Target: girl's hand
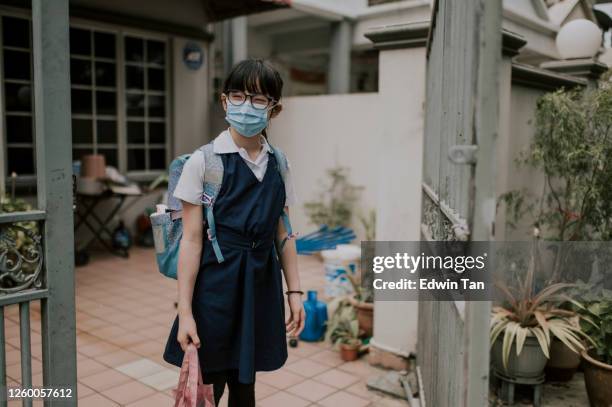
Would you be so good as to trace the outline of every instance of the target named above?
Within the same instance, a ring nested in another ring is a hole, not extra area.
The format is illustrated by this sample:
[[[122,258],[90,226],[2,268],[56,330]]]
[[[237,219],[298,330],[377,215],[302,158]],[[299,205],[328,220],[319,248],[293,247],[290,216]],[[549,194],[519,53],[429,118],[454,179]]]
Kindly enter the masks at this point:
[[[296,293],[288,294],[288,301],[290,313],[286,321],[286,329],[287,333],[291,336],[297,336],[303,331],[304,327],[305,317],[305,313],[301,299],[300,295]]]
[[[185,316],[179,316],[179,324],[177,336],[177,340],[185,353],[189,344],[191,341],[198,349],[200,346],[200,340],[197,334],[196,324],[192,314]]]

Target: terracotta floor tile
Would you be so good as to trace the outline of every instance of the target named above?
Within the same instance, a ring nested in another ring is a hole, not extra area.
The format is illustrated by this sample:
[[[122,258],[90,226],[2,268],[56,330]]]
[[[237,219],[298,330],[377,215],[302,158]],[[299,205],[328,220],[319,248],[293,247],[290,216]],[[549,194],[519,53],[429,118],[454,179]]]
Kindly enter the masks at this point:
[[[319,374],[325,371],[330,369],[330,367],[326,365],[316,362],[310,359],[306,358],[307,359],[302,359],[294,363],[285,366],[284,369],[285,369],[306,377],[311,377]]]
[[[324,399],[318,402],[321,405],[327,407],[349,406],[354,407],[364,407],[369,405],[371,403],[367,400],[363,399],[344,391],[339,391]]]
[[[157,391],[139,382],[134,380],[106,390],[101,392],[104,396],[122,405],[137,401],[153,394]]]
[[[163,393],[158,392],[153,395],[144,398],[136,402],[127,405],[126,407],[171,407],[174,401],[171,397]]]
[[[256,381],[255,386],[255,394],[256,400],[260,400],[265,398],[277,392],[279,390],[271,386],[260,381]]]
[[[288,388],[286,391],[302,398],[310,401],[315,402],[324,398],[337,391],[337,389],[333,387],[317,382],[313,380],[307,380],[294,386]]]
[[[271,396],[261,400],[258,404],[263,407],[303,407],[308,406],[310,402],[298,397],[288,393],[281,391],[276,393]]]
[[[94,336],[98,337],[104,340],[110,339],[112,337],[121,336],[129,332],[122,327],[117,325],[109,325],[107,326],[91,330],[89,333]]]
[[[110,353],[114,352],[120,349],[120,348],[114,345],[104,341],[100,341],[102,342],[97,342],[92,344],[80,347],[77,347],[77,351],[87,356],[92,357],[99,356]]]
[[[372,400],[374,397],[373,397],[376,393],[369,391],[366,386],[366,381],[362,380],[344,389],[344,390],[349,392],[359,397],[366,399]]]
[[[341,389],[347,387],[352,384],[358,381],[360,379],[357,377],[337,369],[331,369],[319,375],[313,377],[313,379],[319,382]]]
[[[384,370],[370,366],[364,357],[358,360],[350,362],[346,362],[339,366],[338,365],[338,369],[342,370],[351,374],[361,376],[359,377],[366,378],[376,375],[384,373]]]
[[[282,369],[273,372],[257,373],[256,381],[260,381],[264,383],[272,386],[278,389],[284,389],[299,383],[306,379],[302,376]]]
[[[295,348],[288,347],[289,354],[292,354],[296,356],[301,358],[310,356],[316,353],[320,352],[320,348],[310,343],[304,342],[299,342],[299,345]]]
[[[96,407],[112,407],[119,406],[118,404],[108,399],[97,393],[86,397],[79,399],[79,406]]]
[[[107,367],[101,363],[93,359],[88,358],[86,359],[77,360],[77,374],[79,378],[86,377],[98,373],[107,369]]]
[[[131,380],[130,377],[112,369],[108,369],[101,372],[81,379],[80,381],[86,385],[97,391],[103,391],[127,382]]]
[[[107,341],[113,344],[122,348],[127,348],[134,345],[150,340],[150,339],[138,334],[134,333],[125,333],[121,335],[109,338]]]
[[[340,357],[338,352],[328,350],[324,350],[320,352],[313,355],[309,357],[309,359],[328,366],[332,367],[336,367],[345,363]]]
[[[94,390],[80,382],[78,382],[77,385],[77,393],[79,398],[83,398],[95,393],[96,393]]]

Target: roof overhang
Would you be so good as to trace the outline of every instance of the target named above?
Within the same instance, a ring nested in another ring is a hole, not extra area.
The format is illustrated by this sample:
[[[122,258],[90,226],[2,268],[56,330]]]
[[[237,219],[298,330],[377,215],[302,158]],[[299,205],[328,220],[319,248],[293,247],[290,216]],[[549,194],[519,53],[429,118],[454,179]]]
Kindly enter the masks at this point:
[[[291,0],[202,0],[202,4],[209,22],[213,22],[241,16],[256,13],[273,10],[290,6]]]

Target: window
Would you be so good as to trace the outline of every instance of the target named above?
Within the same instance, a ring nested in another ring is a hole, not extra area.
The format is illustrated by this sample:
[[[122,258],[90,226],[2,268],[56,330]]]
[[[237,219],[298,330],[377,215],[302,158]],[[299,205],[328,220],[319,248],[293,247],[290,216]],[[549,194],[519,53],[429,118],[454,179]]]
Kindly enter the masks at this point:
[[[127,127],[127,171],[137,171],[158,170],[166,168],[167,113],[166,72],[166,44],[160,41],[131,36],[125,36],[124,42],[125,62],[125,99]]]
[[[6,158],[6,174],[9,175],[14,172],[18,175],[31,175],[35,174],[34,161],[34,141],[32,104],[33,96],[31,58],[30,20],[5,16],[1,18],[2,28],[2,57],[4,105]]]
[[[73,155],[74,160],[81,159],[83,155],[95,153],[104,155],[107,165],[118,167],[118,135],[117,78],[116,37],[114,33],[101,32],[78,28],[70,28],[70,58]]]
[[[135,176],[165,170],[169,155],[169,132],[168,47],[164,38],[154,38],[124,34],[121,30],[101,29],[80,25],[70,25],[70,59],[73,159],[77,160],[86,154],[96,153],[105,155],[106,163]],[[1,16],[2,83],[3,91],[5,163],[6,174],[33,175],[35,171],[33,109],[33,80],[30,20],[25,17]]]

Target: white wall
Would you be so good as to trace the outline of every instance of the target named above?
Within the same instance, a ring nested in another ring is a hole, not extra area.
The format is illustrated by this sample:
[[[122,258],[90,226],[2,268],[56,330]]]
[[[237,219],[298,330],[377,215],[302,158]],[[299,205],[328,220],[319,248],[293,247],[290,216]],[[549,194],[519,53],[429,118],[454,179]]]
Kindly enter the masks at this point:
[[[174,37],[172,42],[173,52],[173,108],[173,137],[174,146],[173,155],[176,156],[180,154],[190,152],[208,141],[209,137],[209,124],[210,70],[212,57],[209,52],[210,48],[206,42],[192,40],[180,37]],[[191,70],[183,63],[183,48],[187,42],[193,42],[197,44],[204,50],[205,58],[204,62],[198,70]]]
[[[377,240],[419,240],[423,135],[425,85],[425,48],[381,51],[379,93],[289,97],[283,100],[284,109],[281,115],[272,121],[269,133],[270,141],[283,149],[289,158],[300,203],[292,212],[292,220],[295,229],[303,234],[313,230],[317,226],[309,224],[302,206],[304,202],[318,198],[320,180],[324,178],[326,170],[336,165],[348,166],[351,170],[351,182],[365,187],[358,210],[377,209]],[[374,342],[383,349],[406,355],[415,350],[417,335],[417,302],[382,302],[378,301],[375,308]],[[363,236],[361,226],[355,226],[359,236]],[[401,315],[401,324],[396,318]]]
[[[416,241],[420,239],[421,193],[424,121],[425,81],[425,47],[384,51],[380,52],[380,64],[379,89],[382,109],[384,149],[379,169],[379,189],[377,231],[377,240],[391,240]],[[418,302],[390,302],[376,301],[374,312],[374,337],[371,343],[376,347],[405,356],[416,350],[418,319]],[[401,315],[401,323],[398,323],[397,315]]]
[[[338,165],[350,167],[350,179],[353,184],[364,186],[359,210],[367,211],[377,207],[377,186],[379,179],[378,170],[381,156],[376,152],[383,139],[384,132],[379,93],[363,94],[307,96],[288,97],[282,100],[284,110],[277,118],[272,120],[268,134],[271,143],[279,146],[286,154],[290,162],[299,201],[291,216],[294,229],[302,234],[315,230],[316,225],[309,224],[303,209],[303,202],[319,199],[319,182],[326,178],[326,170]],[[358,233],[362,228],[357,224]]]

